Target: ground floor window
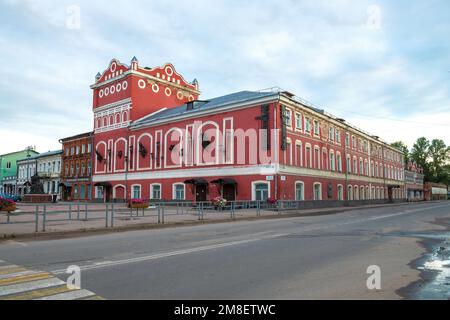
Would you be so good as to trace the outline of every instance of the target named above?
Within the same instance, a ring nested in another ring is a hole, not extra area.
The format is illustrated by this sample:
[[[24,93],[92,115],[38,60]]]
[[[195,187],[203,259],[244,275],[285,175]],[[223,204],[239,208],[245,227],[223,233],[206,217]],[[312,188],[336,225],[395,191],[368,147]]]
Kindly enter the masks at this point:
[[[151,199],[161,199],[161,185],[157,184],[153,184],[152,186],[151,184]]]
[[[338,185],[337,190],[338,199],[339,201],[343,201],[344,200],[343,193],[343,187],[342,185]]]
[[[96,186],[96,198],[99,199],[103,199],[103,188],[102,186],[98,186],[97,188]]]
[[[348,189],[347,194],[348,192],[347,197],[347,199],[351,201],[352,199],[353,201],[353,188],[352,186],[348,186]]]
[[[297,182],[295,186],[295,190],[296,200],[299,201],[303,201],[304,199],[304,183],[302,182]]]
[[[255,191],[255,200],[258,201],[266,201],[269,197],[269,185],[266,183],[256,183],[254,187]]]
[[[79,186],[75,185],[73,191],[74,189],[73,194],[74,199],[78,199],[79,194],[78,191],[78,187]]]
[[[80,198],[84,199],[86,197],[85,192],[85,185],[80,185]]]
[[[315,183],[314,186],[314,200],[322,200],[322,187],[320,183]]]
[[[141,186],[139,185],[134,185],[133,188],[133,198],[135,199],[139,199],[141,196]]]
[[[176,200],[184,200],[185,198],[185,194],[184,190],[185,188],[184,184],[175,184],[173,187],[173,198]]]

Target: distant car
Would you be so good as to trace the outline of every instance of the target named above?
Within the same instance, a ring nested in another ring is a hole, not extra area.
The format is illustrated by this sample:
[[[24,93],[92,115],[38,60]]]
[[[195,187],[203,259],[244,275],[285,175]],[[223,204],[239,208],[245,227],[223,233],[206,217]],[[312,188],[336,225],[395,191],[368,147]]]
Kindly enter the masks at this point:
[[[7,194],[3,193],[0,193],[0,197],[4,198],[5,199],[9,199],[14,201],[15,202],[21,201],[22,200],[20,196],[16,195]]]

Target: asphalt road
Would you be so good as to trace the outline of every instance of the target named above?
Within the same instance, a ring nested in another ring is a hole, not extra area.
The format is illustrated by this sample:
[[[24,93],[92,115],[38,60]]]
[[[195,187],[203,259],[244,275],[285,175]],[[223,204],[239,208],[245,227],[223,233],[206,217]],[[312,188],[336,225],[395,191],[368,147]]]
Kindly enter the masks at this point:
[[[107,299],[330,299],[335,298],[368,299],[398,298],[397,290],[418,279],[419,273],[407,265],[425,251],[417,243],[420,236],[430,234],[440,227],[434,223],[436,218],[450,218],[450,202],[414,204],[350,211],[332,215],[235,222],[143,231],[134,231],[69,239],[22,242],[11,241],[0,244],[0,259],[35,270],[51,271],[63,280],[68,277],[63,273],[69,265],[79,265],[82,270],[81,286]],[[382,289],[373,291],[366,288],[367,268],[370,264],[380,266],[382,273]]]

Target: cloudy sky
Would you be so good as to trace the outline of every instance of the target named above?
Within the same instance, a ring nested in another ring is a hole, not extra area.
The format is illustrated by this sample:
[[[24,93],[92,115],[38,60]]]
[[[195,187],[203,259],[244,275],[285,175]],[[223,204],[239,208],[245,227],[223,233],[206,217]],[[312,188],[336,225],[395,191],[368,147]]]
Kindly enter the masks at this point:
[[[113,57],[127,63],[136,55],[142,65],[153,67],[170,61],[187,80],[198,79],[203,98],[210,98],[241,90],[258,90],[275,86],[285,89],[390,142],[403,139],[410,147],[418,137],[441,138],[450,145],[450,0],[405,1],[326,0],[220,1],[203,0],[187,1],[94,1],[0,0],[0,154],[35,145],[40,152],[59,148],[58,139],[92,130],[91,93],[89,87],[98,71],[104,70]]]

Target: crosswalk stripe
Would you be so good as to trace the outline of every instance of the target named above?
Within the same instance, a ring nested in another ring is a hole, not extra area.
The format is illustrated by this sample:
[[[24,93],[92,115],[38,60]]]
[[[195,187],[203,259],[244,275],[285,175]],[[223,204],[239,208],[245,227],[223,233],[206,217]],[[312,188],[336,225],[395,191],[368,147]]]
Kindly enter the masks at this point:
[[[80,299],[81,300],[105,300],[105,299],[99,296],[94,296],[92,297],[91,297]]]
[[[84,289],[80,290],[77,290],[58,294],[50,296],[39,298],[34,300],[75,300],[88,297],[95,296],[95,294],[94,293]]]
[[[6,279],[1,279],[0,282],[0,287],[9,285],[14,284],[39,280],[50,278],[52,278],[52,276],[47,272],[39,272],[39,273],[28,275],[21,276],[8,278]]]
[[[22,271],[14,273],[0,275],[0,280],[3,279],[11,278],[21,276],[35,274],[39,273],[39,271],[27,270],[26,271]]]
[[[65,282],[60,280],[56,278],[52,278],[48,279],[40,280],[35,281],[5,286],[0,287],[0,297],[17,293],[34,290],[41,289],[58,286],[66,284]]]
[[[26,292],[22,292],[14,294],[4,297],[2,297],[2,300],[30,300],[47,296],[49,296],[64,292],[71,291],[65,284],[64,285],[48,288],[30,291]]]
[[[0,270],[0,275],[14,273],[28,270],[26,269],[21,267],[15,266],[16,267],[12,267],[6,268],[2,270]]]

